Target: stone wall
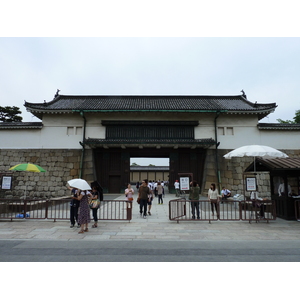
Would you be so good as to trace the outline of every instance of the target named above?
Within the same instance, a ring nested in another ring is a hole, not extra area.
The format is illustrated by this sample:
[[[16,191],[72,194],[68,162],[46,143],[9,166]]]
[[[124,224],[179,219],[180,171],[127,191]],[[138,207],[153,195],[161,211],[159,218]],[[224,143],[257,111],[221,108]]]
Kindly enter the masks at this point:
[[[25,186],[26,190],[27,198],[52,198],[70,195],[69,191],[66,187],[67,181],[73,178],[78,178],[80,171],[80,163],[82,154],[82,150],[54,149],[35,149],[20,150],[16,149],[4,150],[0,150],[0,174],[13,175],[13,186],[12,190],[0,190],[0,198],[19,198],[24,196]],[[231,194],[243,194],[243,171],[253,162],[253,158],[248,157],[242,158],[233,158],[230,160],[223,159],[223,155],[232,150],[218,150],[219,167],[221,180],[220,189],[224,186],[233,192]],[[206,196],[211,183],[218,183],[215,149],[207,151],[207,155],[205,163],[202,195]],[[84,164],[82,178],[90,182],[94,181],[94,165],[92,151],[91,149],[86,149],[84,157]],[[37,164],[46,169],[47,173],[18,172],[8,171],[10,167],[23,162],[27,162]],[[259,193],[261,197],[269,197],[270,193],[270,180],[269,173],[263,172],[258,172],[257,181]],[[286,150],[285,153],[292,157],[300,157],[300,150]]]
[[[224,155],[232,150],[230,149],[226,150],[218,150],[218,156],[220,175],[221,180],[219,190],[224,186],[230,190],[231,190],[232,194],[243,194],[244,187],[243,184],[243,173],[246,168],[252,163],[254,159],[250,157],[234,158],[228,160],[223,158],[223,154]],[[217,168],[215,150],[211,149],[212,150],[208,150],[205,165],[205,171],[204,178],[202,195],[206,196],[211,183],[215,183],[217,187],[218,181]],[[260,197],[270,197],[271,193],[270,181],[270,177],[269,172],[257,172],[257,184]],[[283,150],[290,158],[296,157],[300,157],[300,150]],[[250,192],[246,192],[246,196],[249,196]]]
[[[49,198],[60,197],[70,195],[70,193],[66,186],[68,180],[79,177],[80,169],[80,163],[82,150],[54,149],[29,149],[19,150],[16,149],[12,150],[0,150],[0,173],[13,176],[12,190],[0,190],[0,197],[11,198],[19,198],[24,196],[25,186],[27,198]],[[9,168],[20,163],[31,163],[39,165],[45,169],[46,173],[24,172],[8,171]],[[85,171],[82,175],[82,177],[90,182],[94,180],[93,173],[92,150],[86,150],[84,159]]]

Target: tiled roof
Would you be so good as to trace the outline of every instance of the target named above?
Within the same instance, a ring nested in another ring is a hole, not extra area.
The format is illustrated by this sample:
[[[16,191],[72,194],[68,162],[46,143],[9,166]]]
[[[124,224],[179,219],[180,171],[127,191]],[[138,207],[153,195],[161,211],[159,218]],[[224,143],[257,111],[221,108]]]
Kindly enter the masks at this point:
[[[274,170],[278,169],[279,170],[285,169],[289,170],[294,169],[300,169],[300,158],[291,158],[287,158],[266,159],[258,159],[258,162],[262,164],[263,165],[267,166],[271,169]]]
[[[50,102],[38,103],[33,103],[25,102],[24,106],[35,115],[40,116],[44,113],[68,113],[76,111],[106,112],[139,111],[156,112],[154,111],[173,112],[201,112],[220,111],[236,113],[253,113],[267,115],[276,108],[276,103],[262,104],[253,103],[247,100],[243,95],[231,96],[144,96],[75,96],[59,95]]]
[[[257,125],[258,129],[263,130],[300,130],[300,123],[296,124],[278,123],[260,123]]]
[[[43,126],[42,122],[0,122],[0,130],[3,129],[41,129]]]
[[[300,158],[285,158],[265,159],[257,158],[255,162],[256,162],[256,168],[258,171],[269,170],[300,170]],[[253,171],[253,162],[247,169],[246,171]]]

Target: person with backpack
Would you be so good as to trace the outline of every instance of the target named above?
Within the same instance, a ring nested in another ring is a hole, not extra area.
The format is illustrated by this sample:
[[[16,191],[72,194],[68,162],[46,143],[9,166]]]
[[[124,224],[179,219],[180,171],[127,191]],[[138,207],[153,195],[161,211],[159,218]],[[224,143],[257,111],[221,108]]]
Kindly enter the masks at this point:
[[[197,219],[200,219],[199,201],[200,192],[200,188],[195,180],[191,182],[190,183],[189,200],[191,201],[192,219],[195,219],[195,209],[197,214]]]
[[[72,200],[70,202],[70,224],[71,222],[70,228],[72,228],[75,226],[75,222],[77,222],[78,226],[76,227],[79,228],[80,226],[80,224],[78,222],[78,213],[80,201],[78,201],[77,193],[77,189],[70,187],[67,188],[71,191],[72,196]]]

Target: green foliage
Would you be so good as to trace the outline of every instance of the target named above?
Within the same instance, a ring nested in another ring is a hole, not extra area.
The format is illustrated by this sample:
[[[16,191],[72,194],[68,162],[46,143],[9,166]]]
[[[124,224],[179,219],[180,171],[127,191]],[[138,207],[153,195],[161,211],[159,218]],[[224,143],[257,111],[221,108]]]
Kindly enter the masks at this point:
[[[278,122],[282,124],[294,124],[294,121],[288,120],[277,119]]]
[[[130,165],[133,166],[140,166],[140,165],[134,162]]]
[[[284,124],[299,124],[300,122],[300,110],[297,110],[295,113],[295,117],[293,117],[294,121],[290,120],[287,120],[277,119],[278,122]]]
[[[295,114],[295,117],[293,118],[295,122],[296,123],[300,123],[300,110],[297,110]]]
[[[4,107],[0,106],[0,122],[22,122],[22,118],[23,119],[20,115],[19,117],[18,114],[21,114],[20,108],[15,106],[6,106]]]

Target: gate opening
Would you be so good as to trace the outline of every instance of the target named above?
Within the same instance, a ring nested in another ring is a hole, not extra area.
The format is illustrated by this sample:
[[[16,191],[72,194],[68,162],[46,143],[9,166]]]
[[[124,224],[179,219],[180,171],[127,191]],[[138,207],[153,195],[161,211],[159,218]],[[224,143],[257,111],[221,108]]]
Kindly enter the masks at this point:
[[[137,182],[141,182],[142,180],[147,179],[153,181],[160,181],[169,182],[169,158],[145,157],[131,157],[130,160],[130,182],[135,185]]]

